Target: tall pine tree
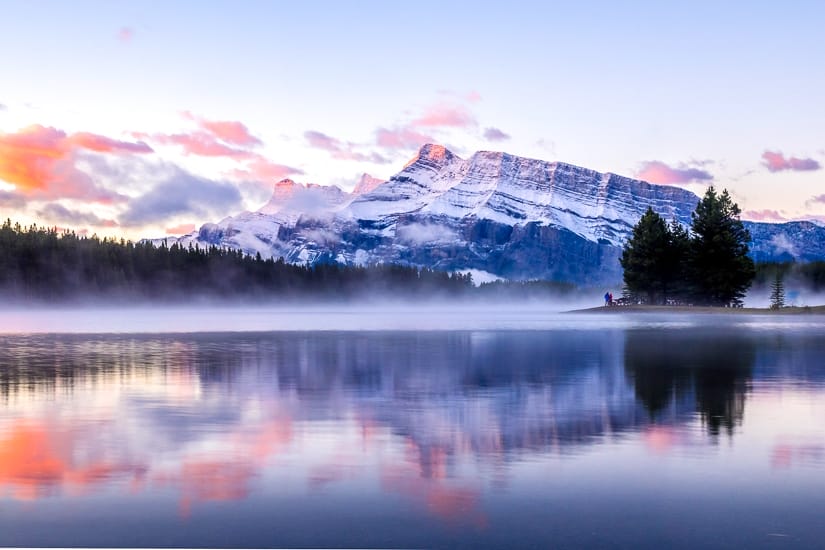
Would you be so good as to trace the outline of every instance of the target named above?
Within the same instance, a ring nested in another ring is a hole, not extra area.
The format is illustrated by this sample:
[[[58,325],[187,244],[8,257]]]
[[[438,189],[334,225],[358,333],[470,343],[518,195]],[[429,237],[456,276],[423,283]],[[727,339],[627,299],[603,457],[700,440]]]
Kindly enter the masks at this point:
[[[624,282],[628,293],[641,298],[647,304],[666,303],[676,290],[682,256],[687,236],[683,229],[679,226],[680,232],[674,235],[675,227],[672,231],[661,217],[650,206],[633,229],[632,238],[625,244],[620,261],[624,271]]]
[[[739,218],[740,210],[725,190],[719,195],[711,185],[692,214],[692,235],[689,258],[690,280],[695,303],[717,306],[740,306],[755,274],[754,263],[748,255],[750,236]]]

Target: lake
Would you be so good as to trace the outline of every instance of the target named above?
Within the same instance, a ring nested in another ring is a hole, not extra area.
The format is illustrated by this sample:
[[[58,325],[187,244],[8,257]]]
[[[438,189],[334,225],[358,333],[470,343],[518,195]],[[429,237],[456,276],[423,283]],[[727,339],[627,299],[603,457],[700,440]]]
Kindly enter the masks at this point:
[[[562,315],[532,310],[500,312],[420,310],[412,313],[272,312],[193,312],[177,315],[17,311],[3,314],[0,339],[0,546],[328,547],[737,548],[822,548],[825,526],[825,318],[817,316]]]

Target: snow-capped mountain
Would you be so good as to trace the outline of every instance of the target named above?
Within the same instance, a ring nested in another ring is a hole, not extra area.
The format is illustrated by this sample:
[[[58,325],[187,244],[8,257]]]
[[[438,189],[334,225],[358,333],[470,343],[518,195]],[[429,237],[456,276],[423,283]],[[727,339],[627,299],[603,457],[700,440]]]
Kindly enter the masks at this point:
[[[614,283],[621,280],[620,253],[635,224],[649,205],[664,217],[688,224],[699,197],[679,187],[658,185],[562,163],[523,158],[500,152],[481,151],[464,160],[442,146],[428,144],[398,173],[385,182],[364,174],[351,194],[335,186],[305,185],[287,179],[277,183],[270,201],[256,212],[245,212],[204,227],[179,239],[182,244],[216,245],[242,249],[246,253],[285,258],[289,262],[336,262],[355,264],[390,262],[449,270],[476,270],[511,279],[542,278],[586,284]],[[746,222],[754,237],[752,248],[757,259],[825,259],[825,228],[809,222],[774,224]]]

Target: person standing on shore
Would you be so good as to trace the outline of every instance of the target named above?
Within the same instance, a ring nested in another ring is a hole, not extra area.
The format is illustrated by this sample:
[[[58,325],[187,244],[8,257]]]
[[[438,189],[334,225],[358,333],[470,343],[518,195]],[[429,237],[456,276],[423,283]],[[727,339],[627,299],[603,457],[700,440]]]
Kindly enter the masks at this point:
[[[605,304],[603,305],[608,306],[609,306],[611,301],[611,296],[609,292],[606,292],[604,296]]]

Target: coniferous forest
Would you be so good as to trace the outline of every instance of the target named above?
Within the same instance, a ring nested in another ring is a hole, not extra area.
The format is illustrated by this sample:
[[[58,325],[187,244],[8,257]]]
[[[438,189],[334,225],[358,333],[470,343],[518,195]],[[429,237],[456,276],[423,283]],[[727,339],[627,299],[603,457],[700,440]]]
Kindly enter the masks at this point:
[[[198,299],[256,299],[294,297],[343,298],[361,295],[400,297],[458,295],[473,287],[471,276],[397,265],[345,266],[335,263],[306,266],[289,264],[284,261],[246,255],[239,251],[215,247],[203,248],[129,241],[104,238],[79,236],[73,232],[33,226],[25,228],[8,220],[0,228],[0,293],[6,302],[43,301],[63,301],[79,299],[125,299],[176,302]]]

